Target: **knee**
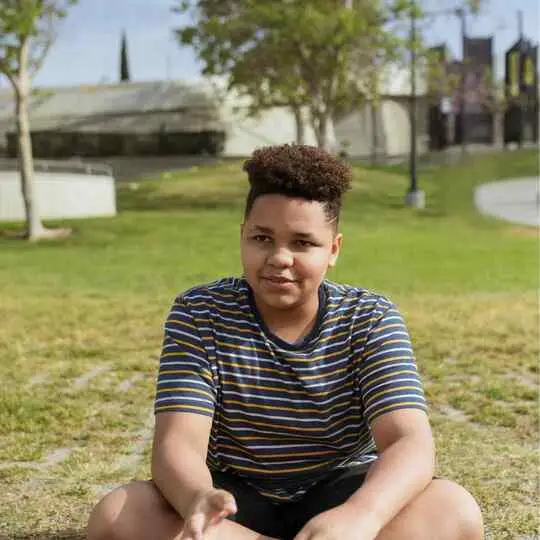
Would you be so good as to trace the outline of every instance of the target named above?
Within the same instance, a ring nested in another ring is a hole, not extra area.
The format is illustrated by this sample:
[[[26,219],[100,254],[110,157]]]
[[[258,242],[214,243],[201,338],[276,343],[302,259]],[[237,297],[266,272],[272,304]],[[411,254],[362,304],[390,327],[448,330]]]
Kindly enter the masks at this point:
[[[183,523],[180,517],[165,500],[155,485],[150,481],[135,481],[113,491],[104,497],[96,506],[91,513],[87,529],[87,540],[132,540],[158,537],[175,538],[182,529]]]
[[[125,524],[130,522],[123,514],[126,510],[126,489],[122,487],[109,493],[95,506],[90,515],[87,528],[87,540],[127,540],[131,538],[131,534]]]
[[[446,485],[446,496],[448,507],[455,509],[452,513],[457,528],[455,538],[458,540],[482,540],[484,537],[484,528],[481,510],[477,502],[471,494],[464,488],[458,484],[448,481],[443,481]]]

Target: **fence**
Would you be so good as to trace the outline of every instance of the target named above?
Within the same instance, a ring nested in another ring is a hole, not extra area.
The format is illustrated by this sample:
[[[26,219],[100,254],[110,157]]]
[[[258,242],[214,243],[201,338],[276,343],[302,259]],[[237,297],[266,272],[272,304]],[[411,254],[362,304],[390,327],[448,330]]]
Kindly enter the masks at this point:
[[[100,163],[87,163],[75,158],[67,160],[42,160],[40,159],[34,160],[34,171],[39,172],[77,173],[82,174],[114,177],[113,170],[110,166]],[[4,158],[0,158],[0,171],[19,171],[19,161],[16,159]]]

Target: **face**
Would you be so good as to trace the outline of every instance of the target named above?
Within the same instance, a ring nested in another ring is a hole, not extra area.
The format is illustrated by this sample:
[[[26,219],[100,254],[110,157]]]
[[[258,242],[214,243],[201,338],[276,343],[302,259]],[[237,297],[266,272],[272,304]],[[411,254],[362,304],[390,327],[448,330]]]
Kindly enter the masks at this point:
[[[328,268],[335,265],[342,242],[341,234],[336,234],[334,225],[329,223],[322,203],[272,194],[260,196],[256,199],[241,229],[241,256],[245,276],[253,291],[258,304],[270,309],[292,309],[317,298],[319,287],[325,276]]]

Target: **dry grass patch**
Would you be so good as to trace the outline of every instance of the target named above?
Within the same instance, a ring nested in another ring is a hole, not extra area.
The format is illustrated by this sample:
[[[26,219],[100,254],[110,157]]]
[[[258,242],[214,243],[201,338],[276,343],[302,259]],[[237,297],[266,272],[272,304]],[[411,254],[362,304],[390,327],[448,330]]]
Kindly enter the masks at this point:
[[[109,488],[135,477],[148,478],[152,403],[162,323],[169,299],[152,302],[150,298],[119,296],[106,300],[83,296],[75,298],[10,299],[2,305],[2,314],[8,322],[0,327],[0,354],[11,361],[0,366],[2,380],[7,382],[2,392],[0,434],[1,477],[4,489],[0,499],[0,535],[59,534],[83,529],[91,505]],[[533,534],[539,525],[535,510],[536,484],[533,471],[538,467],[536,414],[537,354],[534,295],[496,295],[413,296],[400,302],[407,316],[431,404],[439,457],[439,473],[464,483],[481,502],[489,529],[500,539],[512,534]],[[46,313],[38,306],[47,304]]]
[[[116,218],[73,223],[77,234],[61,242],[29,246],[12,239],[0,238],[0,381],[0,484],[0,538],[81,538],[90,508],[105,491],[132,478],[148,478],[153,397],[163,321],[175,293],[199,282],[239,273],[238,234],[247,183],[236,162],[119,186],[119,207],[125,211]],[[459,481],[479,499],[492,540],[539,534],[537,504],[538,436],[538,244],[534,234],[515,234],[515,228],[476,216],[472,207],[472,188],[483,179],[533,174],[538,158],[533,152],[482,159],[457,168],[434,170],[420,178],[431,206],[423,213],[402,206],[407,179],[393,171],[356,170],[356,183],[344,210],[345,249],[331,279],[381,290],[398,303],[408,321],[428,395],[438,448],[439,474]]]

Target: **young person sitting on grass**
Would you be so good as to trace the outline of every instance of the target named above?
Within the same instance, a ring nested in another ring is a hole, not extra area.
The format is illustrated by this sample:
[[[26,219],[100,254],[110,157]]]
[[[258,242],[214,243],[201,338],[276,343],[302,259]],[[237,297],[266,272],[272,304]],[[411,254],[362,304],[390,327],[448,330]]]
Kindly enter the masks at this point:
[[[327,269],[335,265],[343,242],[338,226],[342,196],[350,186],[351,170],[324,150],[308,146],[284,145],[258,149],[244,165],[250,185],[241,232],[242,277],[225,279],[192,288],[177,298],[167,318],[155,400],[156,421],[152,460],[152,481],[130,483],[108,494],[94,509],[88,527],[88,539],[262,540],[268,538],[306,540],[477,540],[483,539],[482,517],[474,498],[463,488],[449,480],[434,478],[434,444],[426,411],[426,403],[405,323],[391,301],[366,289],[326,281]]]

